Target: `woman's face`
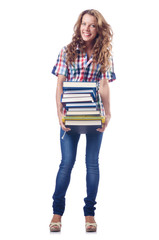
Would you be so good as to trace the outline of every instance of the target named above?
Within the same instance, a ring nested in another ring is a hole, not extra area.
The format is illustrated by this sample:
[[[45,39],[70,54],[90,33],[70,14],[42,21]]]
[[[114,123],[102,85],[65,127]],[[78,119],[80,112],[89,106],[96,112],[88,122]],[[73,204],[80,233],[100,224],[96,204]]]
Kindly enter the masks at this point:
[[[82,21],[80,29],[81,36],[84,41],[88,44],[92,44],[93,42],[93,41],[97,35],[97,21],[95,17],[91,15],[87,14],[85,14],[82,19]]]

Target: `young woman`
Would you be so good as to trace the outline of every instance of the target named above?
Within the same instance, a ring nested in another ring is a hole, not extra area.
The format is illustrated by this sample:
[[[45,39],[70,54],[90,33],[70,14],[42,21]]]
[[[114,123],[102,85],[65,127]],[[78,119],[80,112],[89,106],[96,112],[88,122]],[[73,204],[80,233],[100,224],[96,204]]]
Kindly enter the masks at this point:
[[[63,81],[91,81],[96,82],[98,91],[98,108],[105,117],[105,122],[102,127],[97,129],[96,133],[86,134],[86,164],[87,174],[86,178],[87,192],[86,198],[84,199],[85,205],[83,209],[86,223],[86,231],[96,231],[97,225],[94,218],[95,212],[96,197],[98,188],[99,178],[99,171],[98,158],[103,135],[104,130],[107,126],[111,116],[110,107],[110,99],[109,82],[110,82],[116,79],[113,67],[113,61],[111,53],[112,47],[111,43],[113,34],[110,26],[103,17],[99,11],[91,9],[82,12],[79,17],[74,27],[74,34],[71,43],[62,49],[59,54],[56,65],[54,67],[52,73],[58,76],[56,95],[57,109],[58,116],[61,129],[60,137],[61,141],[61,146],[62,158],[56,180],[56,185],[53,197],[53,212],[54,214],[50,224],[50,231],[61,231],[61,216],[63,215],[65,208],[65,195],[69,185],[71,172],[76,158],[77,147],[80,136],[80,134],[71,134],[70,128],[66,128],[62,120],[65,112],[61,103],[61,95],[63,91]]]

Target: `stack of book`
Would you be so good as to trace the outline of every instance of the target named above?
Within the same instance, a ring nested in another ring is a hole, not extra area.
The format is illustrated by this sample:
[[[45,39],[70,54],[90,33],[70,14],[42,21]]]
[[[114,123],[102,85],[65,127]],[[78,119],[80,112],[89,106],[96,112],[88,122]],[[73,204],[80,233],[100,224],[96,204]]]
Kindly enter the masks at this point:
[[[65,107],[66,111],[66,115],[63,120],[63,123],[64,121],[66,127],[71,128],[72,132],[81,133],[86,133],[95,132],[97,128],[101,128],[104,121],[104,117],[100,115],[100,111],[97,110],[96,97],[96,83],[94,82],[64,82],[63,85],[63,93],[61,97],[61,101]]]

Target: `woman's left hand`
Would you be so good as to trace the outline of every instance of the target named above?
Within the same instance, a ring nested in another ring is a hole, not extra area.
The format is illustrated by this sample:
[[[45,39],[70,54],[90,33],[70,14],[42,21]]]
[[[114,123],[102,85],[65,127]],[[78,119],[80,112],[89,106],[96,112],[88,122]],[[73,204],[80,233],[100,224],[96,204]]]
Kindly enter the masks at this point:
[[[100,132],[104,132],[106,127],[107,127],[108,124],[110,120],[111,116],[112,115],[106,115],[105,117],[105,121],[103,125],[102,123],[102,128],[101,128],[95,129]]]

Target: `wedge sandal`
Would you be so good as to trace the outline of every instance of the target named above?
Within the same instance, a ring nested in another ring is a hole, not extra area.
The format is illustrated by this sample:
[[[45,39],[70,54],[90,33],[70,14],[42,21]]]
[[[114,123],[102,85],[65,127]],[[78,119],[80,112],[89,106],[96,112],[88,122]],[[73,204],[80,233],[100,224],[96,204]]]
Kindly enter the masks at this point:
[[[62,227],[61,222],[51,222],[49,226],[50,228],[50,232],[60,232],[61,230],[61,225]]]
[[[85,226],[86,230],[86,232],[96,232],[97,230],[97,224],[96,223],[92,223],[86,222]]]

